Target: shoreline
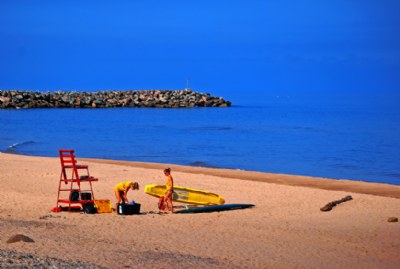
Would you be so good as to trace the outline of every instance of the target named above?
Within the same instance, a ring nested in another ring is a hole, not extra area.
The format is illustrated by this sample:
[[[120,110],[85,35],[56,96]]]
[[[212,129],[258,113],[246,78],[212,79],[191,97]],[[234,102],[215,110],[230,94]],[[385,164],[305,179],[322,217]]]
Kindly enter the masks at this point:
[[[345,179],[335,179],[329,178],[287,174],[272,173],[256,171],[239,170],[224,168],[213,168],[193,166],[175,164],[131,161],[94,158],[78,158],[76,159],[102,164],[108,164],[148,169],[155,169],[162,170],[169,166],[174,171],[194,174],[198,174],[243,180],[275,184],[298,187],[305,187],[325,190],[350,192],[364,194],[400,199],[400,186],[391,184]],[[58,159],[58,157],[38,156],[27,155],[21,154],[0,152],[0,154],[4,154],[44,158],[53,158]]]
[[[201,174],[226,178],[232,178],[266,183],[270,183],[291,186],[306,187],[326,190],[341,191],[395,198],[400,199],[400,186],[396,185],[344,179],[336,179],[317,177],[296,175],[268,173],[264,172],[216,168],[210,168],[171,164],[114,160],[91,158],[79,158],[83,160],[98,163],[110,164],[133,167],[151,169],[157,169],[161,170],[169,166],[174,171],[195,174]]]

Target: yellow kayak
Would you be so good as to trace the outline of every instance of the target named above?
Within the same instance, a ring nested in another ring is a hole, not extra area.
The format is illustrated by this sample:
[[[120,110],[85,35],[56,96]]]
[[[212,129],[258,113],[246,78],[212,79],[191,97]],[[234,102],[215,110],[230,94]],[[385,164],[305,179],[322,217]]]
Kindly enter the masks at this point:
[[[225,203],[225,200],[220,195],[206,191],[189,188],[177,186],[174,186],[174,192],[172,197],[173,201],[185,203],[195,204],[202,205],[220,205]],[[166,185],[150,184],[145,186],[144,193],[157,197],[163,197],[166,192]]]

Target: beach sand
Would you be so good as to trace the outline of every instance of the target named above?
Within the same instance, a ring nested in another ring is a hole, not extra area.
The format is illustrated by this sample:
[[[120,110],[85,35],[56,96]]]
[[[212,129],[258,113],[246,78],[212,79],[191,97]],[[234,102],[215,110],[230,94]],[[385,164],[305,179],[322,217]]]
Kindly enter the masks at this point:
[[[390,223],[388,217],[400,217],[400,186],[352,181],[219,169],[212,169],[172,165],[89,159],[78,159],[80,163],[88,164],[92,175],[100,179],[93,183],[96,199],[109,199],[115,202],[113,187],[118,182],[128,180],[139,181],[140,191],[130,191],[128,197],[141,204],[141,212],[157,212],[157,198],[143,193],[144,185],[153,183],[164,184],[163,168],[171,167],[175,185],[207,190],[222,195],[228,203],[248,203],[257,205],[249,209],[200,214],[175,214],[171,215],[151,214],[124,216],[115,214],[50,213],[56,202],[60,171],[59,158],[33,157],[0,153],[0,250],[16,253],[28,253],[36,257],[61,259],[70,262],[80,262],[107,268],[400,268],[400,222]],[[320,208],[332,201],[340,199],[350,194],[354,199],[338,205],[328,212],[321,212]],[[8,238],[16,234],[22,234],[32,238],[34,242],[7,243]],[[1,258],[0,267],[4,268],[18,262],[8,258]]]

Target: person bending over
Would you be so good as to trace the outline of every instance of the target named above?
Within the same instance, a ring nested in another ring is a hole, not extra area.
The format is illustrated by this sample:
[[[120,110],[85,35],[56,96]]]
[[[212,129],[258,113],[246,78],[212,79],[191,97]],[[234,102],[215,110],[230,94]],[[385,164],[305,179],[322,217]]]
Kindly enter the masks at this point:
[[[129,201],[127,197],[127,194],[130,189],[137,190],[139,190],[139,185],[137,182],[125,181],[126,182],[121,182],[116,185],[115,185],[114,189],[117,201],[117,205],[121,203],[129,203]]]
[[[171,175],[171,170],[172,169],[168,168],[164,170],[164,174],[166,177],[166,192],[164,197],[164,201],[165,201],[167,205],[168,211],[167,213],[173,213],[172,194],[173,196],[173,179]]]

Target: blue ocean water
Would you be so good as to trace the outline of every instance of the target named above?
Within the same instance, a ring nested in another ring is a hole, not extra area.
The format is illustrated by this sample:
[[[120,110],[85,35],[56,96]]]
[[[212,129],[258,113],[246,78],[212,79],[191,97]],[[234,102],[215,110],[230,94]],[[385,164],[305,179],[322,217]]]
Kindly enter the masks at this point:
[[[315,102],[301,104],[273,103],[261,106],[235,106],[228,108],[159,109],[131,108],[107,109],[60,109],[0,110],[0,151],[21,154],[45,156],[58,156],[58,149],[65,148],[75,149],[77,156],[122,160],[166,163],[270,172],[389,183],[400,185],[400,110],[398,106],[382,106],[378,109],[374,106],[326,104]]]

